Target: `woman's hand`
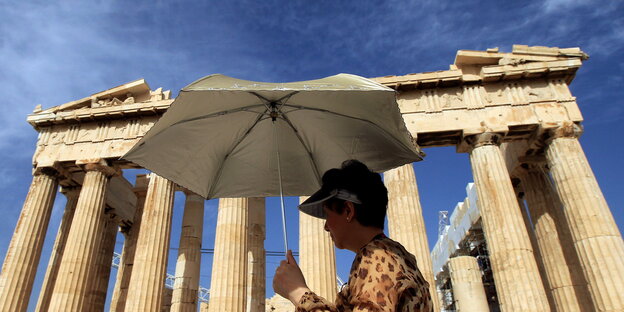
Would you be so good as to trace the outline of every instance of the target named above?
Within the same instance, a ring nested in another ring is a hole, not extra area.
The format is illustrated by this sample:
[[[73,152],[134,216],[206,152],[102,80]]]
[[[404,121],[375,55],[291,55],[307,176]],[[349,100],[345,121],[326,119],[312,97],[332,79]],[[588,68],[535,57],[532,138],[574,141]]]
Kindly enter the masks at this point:
[[[304,293],[309,290],[306,284],[305,279],[301,271],[292,254],[292,250],[287,250],[287,260],[282,260],[279,267],[276,269],[273,281],[273,287],[275,292],[291,301],[295,305],[299,302]]]

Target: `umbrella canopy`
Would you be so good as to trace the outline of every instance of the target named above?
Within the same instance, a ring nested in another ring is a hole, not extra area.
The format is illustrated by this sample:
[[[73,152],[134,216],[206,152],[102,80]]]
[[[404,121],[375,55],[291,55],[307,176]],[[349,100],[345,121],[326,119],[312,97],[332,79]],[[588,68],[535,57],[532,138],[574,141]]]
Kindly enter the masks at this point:
[[[198,80],[183,88],[168,110],[135,146],[123,157],[207,198],[226,197],[259,197],[280,195],[280,183],[283,183],[283,195],[292,196],[310,195],[320,187],[321,176],[326,170],[337,167],[346,159],[358,159],[375,171],[379,172],[422,159],[422,154],[407,130],[398,108],[394,90],[362,77],[345,73],[317,80],[287,83],[270,83],[241,80],[221,75],[210,75]]]

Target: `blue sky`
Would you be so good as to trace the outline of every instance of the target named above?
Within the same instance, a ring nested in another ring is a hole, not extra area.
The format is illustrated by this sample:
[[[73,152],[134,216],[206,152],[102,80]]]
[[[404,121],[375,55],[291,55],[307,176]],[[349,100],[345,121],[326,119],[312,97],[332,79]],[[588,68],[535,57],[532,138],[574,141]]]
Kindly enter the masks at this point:
[[[624,3],[617,1],[550,0],[541,1],[292,1],[159,1],[130,3],[121,1],[71,2],[0,1],[0,110],[0,154],[4,162],[0,169],[0,215],[0,259],[4,257],[31,180],[31,159],[38,133],[24,120],[38,103],[47,109],[139,78],[145,78],[152,88],[171,89],[175,96],[180,88],[202,76],[219,73],[250,80],[269,81],[294,81],[318,78],[343,72],[372,77],[448,69],[458,49],[484,50],[495,46],[510,52],[512,44],[578,47],[590,55],[571,86],[586,120],[581,142],[620,229],[624,228],[624,197],[622,190],[624,143],[620,135],[624,130],[624,13]],[[434,245],[437,231],[437,210],[450,210],[465,197],[465,186],[472,178],[467,154],[455,154],[454,148],[426,149],[428,157],[415,165],[430,244]],[[64,205],[64,198],[59,194],[54,207],[34,292],[38,292]],[[279,206],[273,198],[267,204],[267,250],[281,251],[282,242],[279,223]],[[217,204],[212,200],[206,204],[204,248],[213,248]],[[294,199],[289,199],[289,238],[291,246],[297,250],[297,218]],[[183,195],[177,194],[171,248],[178,246]],[[349,252],[338,252],[338,272],[345,280],[353,257]],[[211,255],[204,255],[201,284],[209,288]],[[279,258],[267,258],[267,292],[271,295],[270,282]],[[176,251],[172,250],[167,271],[174,273]],[[116,249],[121,250],[121,236]],[[33,295],[31,309],[37,300]]]

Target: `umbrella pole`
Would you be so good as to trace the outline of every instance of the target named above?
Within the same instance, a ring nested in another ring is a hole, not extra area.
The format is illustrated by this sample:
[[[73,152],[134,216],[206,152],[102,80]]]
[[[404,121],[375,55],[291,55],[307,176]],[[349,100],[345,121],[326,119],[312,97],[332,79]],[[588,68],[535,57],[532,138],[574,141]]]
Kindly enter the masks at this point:
[[[285,251],[285,256],[288,250],[287,233],[286,224],[285,209],[283,192],[282,181],[280,161],[279,144],[278,136],[277,131],[275,125],[275,121],[273,121],[273,126],[274,134],[277,150],[277,162],[278,176],[280,195],[280,199],[282,218],[282,222],[284,239]]]

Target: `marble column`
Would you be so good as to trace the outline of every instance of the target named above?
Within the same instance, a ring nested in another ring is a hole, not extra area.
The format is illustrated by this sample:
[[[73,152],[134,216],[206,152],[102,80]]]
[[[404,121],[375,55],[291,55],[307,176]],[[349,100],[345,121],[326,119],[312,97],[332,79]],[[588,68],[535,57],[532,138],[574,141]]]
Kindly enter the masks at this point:
[[[460,256],[449,259],[449,271],[451,279],[456,312],[472,311],[470,312],[488,312],[489,308],[485,293],[481,272],[477,262],[476,258],[469,256]]]
[[[553,298],[555,311],[591,311],[593,306],[575,249],[573,247],[572,238],[559,201],[543,165],[535,164],[525,164],[520,172],[521,185],[524,191],[529,212],[533,221],[533,227],[545,272],[543,276],[547,279]]]
[[[86,172],[65,248],[50,303],[49,311],[85,311],[89,309],[89,292],[92,288],[97,272],[96,262],[101,246],[104,229],[101,221],[105,212],[105,195],[109,178],[116,171],[102,163],[90,163],[83,166]]]
[[[426,230],[424,222],[415,173],[411,164],[407,164],[400,167],[386,171],[384,174],[384,182],[388,190],[388,208],[387,212],[388,220],[388,232],[390,237],[403,245],[407,251],[413,254],[416,258],[418,267],[426,281],[429,283],[429,289],[434,307],[437,312],[440,309],[434,277]]]
[[[156,311],[161,308],[163,301],[163,295],[170,240],[173,205],[175,186],[173,182],[152,173],[150,177],[137,241],[133,267],[128,288],[125,311]]]
[[[179,242],[178,255],[175,274],[175,279],[171,303],[171,311],[181,312],[183,311],[196,312],[198,303],[198,295],[201,260],[201,250],[203,229],[204,209],[204,198],[189,191],[185,191],[186,198],[183,217],[181,234]]]
[[[137,175],[134,189],[133,190],[137,197],[136,208],[133,220],[132,226],[129,228],[122,229],[125,239],[117,275],[110,306],[110,312],[121,312],[125,311],[125,307],[128,290],[133,267],[137,241],[140,229],[143,210],[149,182],[148,175]]]
[[[80,191],[80,187],[75,187],[71,188],[62,188],[61,191],[66,197],[66,203],[63,215],[56,237],[40,292],[40,293],[35,311],[48,311],[50,301],[55,281],[57,277],[58,271],[65,247],[67,239],[73,218]]]
[[[104,231],[97,261],[97,274],[95,278],[90,300],[91,302],[92,311],[102,311],[104,310],[110,277],[111,267],[117,233],[119,227],[113,215],[105,213],[102,220]]]
[[[266,289],[266,258],[264,245],[265,239],[265,198],[260,197],[249,198],[248,219],[249,226],[248,239],[248,268],[247,291],[247,300],[246,311],[251,312],[265,312]]]
[[[547,278],[546,270],[544,264],[535,233],[533,227],[532,217],[530,216],[524,201],[524,193],[522,189],[518,184],[513,184],[520,181],[517,179],[512,179],[512,182],[520,210],[522,214],[525,227],[528,235],[535,260],[546,296],[548,300],[548,304],[552,309],[556,305],[551,290],[550,284]]]
[[[49,221],[57,190],[58,182],[56,176],[56,171],[50,168],[45,168],[36,171],[32,181],[5,257],[0,275],[0,311],[25,311],[27,308]]]
[[[200,305],[200,312],[208,312],[209,307],[209,303],[207,302],[201,302]]]
[[[471,146],[470,157],[477,193],[483,229],[486,237],[497,292],[502,311],[550,311],[549,305],[534,256],[530,241],[502,154],[498,145],[502,139],[499,135],[490,132],[465,138]]]
[[[332,302],[334,302],[337,294],[336,264],[334,244],[329,233],[324,228],[325,219],[316,218],[304,213],[299,212],[299,265],[303,273],[309,288],[314,292]],[[308,197],[300,197],[300,203],[306,200]]]
[[[564,215],[570,227],[571,234],[596,311],[624,311],[624,243],[621,235],[577,137],[582,133],[580,126],[570,123],[552,131],[545,150],[549,168],[558,195],[563,205]]]
[[[231,311],[245,311],[246,301],[247,260],[248,218],[248,198],[219,198],[219,204],[211,280],[209,312]]]

